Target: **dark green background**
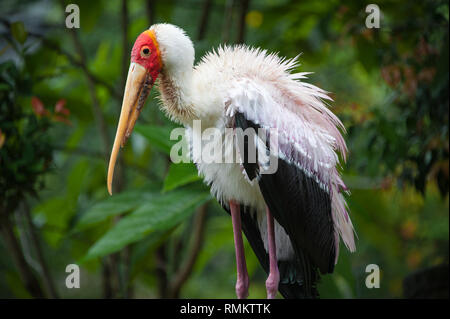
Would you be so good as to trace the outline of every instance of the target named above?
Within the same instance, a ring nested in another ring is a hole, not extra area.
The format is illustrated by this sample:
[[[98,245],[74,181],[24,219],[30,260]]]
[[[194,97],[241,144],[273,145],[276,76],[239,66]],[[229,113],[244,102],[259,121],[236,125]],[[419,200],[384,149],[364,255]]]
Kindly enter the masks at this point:
[[[344,179],[351,191],[348,203],[358,237],[356,254],[349,254],[343,245],[335,273],[322,278],[319,288],[322,298],[397,298],[405,296],[401,284],[407,275],[425,268],[448,263],[448,182],[449,178],[448,101],[449,70],[448,65],[448,1],[376,1],[382,12],[381,29],[367,29],[365,7],[373,1],[305,1],[273,0],[247,1],[203,0],[171,1],[70,1],[79,4],[82,28],[70,31],[64,27],[66,3],[58,1],[3,1],[0,6],[0,212],[2,235],[0,242],[0,297],[58,296],[64,298],[133,297],[234,298],[235,266],[231,221],[201,183],[192,165],[173,166],[168,159],[168,134],[173,126],[159,110],[155,92],[151,94],[130,140],[122,151],[115,178],[116,195],[110,198],[106,189],[107,161],[118,118],[131,47],[135,38],[152,23],[169,22],[184,28],[195,44],[197,61],[207,51],[225,42],[229,44],[241,42],[266,49],[290,58],[302,53],[298,70],[314,72],[308,81],[329,91],[334,100],[331,107],[347,127],[348,161],[343,170]],[[265,298],[265,276],[247,242],[246,253],[250,277],[250,297]],[[72,263],[81,265],[81,289],[65,288],[65,266]],[[365,267],[376,263],[381,269],[380,289],[367,289]],[[55,110],[55,104],[62,99],[69,114]],[[36,112],[40,100],[47,111]]]

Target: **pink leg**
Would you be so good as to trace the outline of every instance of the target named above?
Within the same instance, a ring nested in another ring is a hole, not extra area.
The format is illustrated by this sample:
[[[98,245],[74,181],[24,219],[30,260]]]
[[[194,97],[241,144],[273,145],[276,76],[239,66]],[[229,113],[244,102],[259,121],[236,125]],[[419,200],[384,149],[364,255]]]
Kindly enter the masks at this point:
[[[241,230],[241,226],[240,205],[233,201],[229,202],[232,220],[234,236],[236,258],[237,270],[236,293],[238,298],[241,299],[248,297],[248,290],[249,282],[244,250]]]
[[[275,238],[274,227],[274,219],[267,206],[266,209],[267,222],[268,238],[269,260],[270,268],[270,272],[266,281],[267,299],[274,299],[277,293],[278,289],[279,281],[280,277],[277,263],[276,250]]]

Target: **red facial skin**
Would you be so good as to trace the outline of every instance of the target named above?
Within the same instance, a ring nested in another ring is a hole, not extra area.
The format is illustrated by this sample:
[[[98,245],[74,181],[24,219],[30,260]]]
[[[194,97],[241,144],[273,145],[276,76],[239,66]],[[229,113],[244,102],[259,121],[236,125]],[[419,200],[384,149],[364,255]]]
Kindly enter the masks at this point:
[[[162,67],[160,58],[159,54],[159,50],[151,34],[152,31],[147,30],[140,34],[136,40],[132,49],[131,57],[131,61],[139,64],[145,67],[150,74],[152,78],[154,83]],[[147,56],[141,51],[146,48],[150,49],[150,54]]]

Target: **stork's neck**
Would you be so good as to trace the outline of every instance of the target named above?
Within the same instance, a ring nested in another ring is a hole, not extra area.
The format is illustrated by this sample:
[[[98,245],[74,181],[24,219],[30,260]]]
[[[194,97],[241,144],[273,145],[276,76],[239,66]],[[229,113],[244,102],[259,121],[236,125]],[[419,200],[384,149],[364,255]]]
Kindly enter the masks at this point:
[[[163,109],[171,119],[183,124],[187,124],[197,117],[193,104],[192,97],[192,78],[193,68],[192,67],[187,67],[181,70],[163,70],[160,75],[159,80],[159,90],[161,94],[161,99],[163,103]]]

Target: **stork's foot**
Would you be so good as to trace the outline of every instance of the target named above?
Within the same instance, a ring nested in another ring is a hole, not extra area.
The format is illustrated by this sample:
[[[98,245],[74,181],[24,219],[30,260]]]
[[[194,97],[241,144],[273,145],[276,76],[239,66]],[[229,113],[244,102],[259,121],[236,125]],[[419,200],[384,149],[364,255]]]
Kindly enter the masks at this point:
[[[249,282],[248,275],[242,277],[237,279],[235,289],[236,287],[236,294],[238,299],[244,299],[248,297],[249,295],[248,290],[249,286]]]
[[[280,278],[279,272],[277,268],[276,271],[270,273],[266,281],[267,300],[268,299],[275,299],[278,289]]]

